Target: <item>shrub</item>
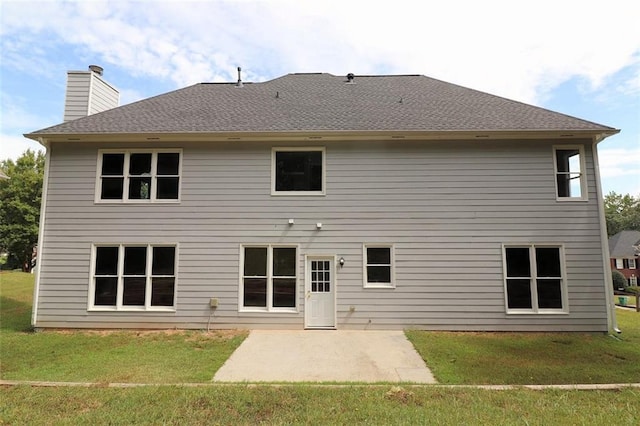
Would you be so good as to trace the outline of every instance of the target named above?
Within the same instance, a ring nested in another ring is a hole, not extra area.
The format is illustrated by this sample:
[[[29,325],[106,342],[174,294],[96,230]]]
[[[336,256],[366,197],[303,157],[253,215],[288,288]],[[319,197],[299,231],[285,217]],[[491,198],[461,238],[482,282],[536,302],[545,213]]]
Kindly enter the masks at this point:
[[[629,293],[636,294],[640,293],[640,286],[629,286],[624,288],[625,292]]]
[[[627,285],[627,280],[624,276],[623,274],[616,270],[612,270],[612,276],[613,286],[614,290],[624,290]]]

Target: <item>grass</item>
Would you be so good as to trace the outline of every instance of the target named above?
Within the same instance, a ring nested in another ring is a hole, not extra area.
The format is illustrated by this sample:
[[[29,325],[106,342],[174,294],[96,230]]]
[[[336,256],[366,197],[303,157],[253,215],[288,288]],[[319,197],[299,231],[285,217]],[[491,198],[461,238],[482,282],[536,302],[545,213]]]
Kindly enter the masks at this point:
[[[500,391],[464,388],[368,386],[272,386],[213,385],[204,387],[162,386],[123,388],[93,387],[47,387],[11,386],[0,388],[0,424],[168,424],[389,424],[502,424],[558,425],[569,424],[607,424],[634,425],[638,423],[637,402],[640,398],[640,390],[630,388],[616,391],[516,390]],[[2,361],[1,377],[5,379],[111,382],[144,382],[167,383],[209,381],[216,370],[242,340],[245,335],[195,332],[156,333],[138,332],[54,332],[32,333],[29,326],[33,280],[31,275],[13,272],[0,274],[1,306],[0,348]],[[590,353],[604,347],[610,370],[621,364],[638,363],[637,349],[640,332],[639,316],[632,312],[620,312],[623,341],[600,335],[438,333],[408,332],[443,382],[520,383],[521,378],[543,369],[541,363],[563,356],[570,356],[561,365],[579,377],[585,365],[570,364],[585,355],[585,347],[596,345],[587,352],[587,366],[597,360]],[[533,370],[515,378],[507,373],[514,365],[524,369],[529,362],[534,364]],[[546,350],[532,354],[526,351],[546,345]],[[639,370],[625,369],[626,373],[637,379]]]
[[[17,272],[2,272],[0,276],[1,293],[0,306],[0,351],[2,361],[0,375],[3,379],[12,380],[113,382],[173,383],[210,381],[215,373],[246,336],[247,332],[203,332],[199,331],[161,332],[119,331],[115,332],[83,331],[48,331],[36,333],[30,331],[31,302],[33,287],[33,275]]]
[[[574,333],[461,333],[406,331],[407,336],[430,367],[439,382],[449,384],[526,384],[623,383],[640,382],[640,313],[616,309],[618,323],[623,332],[618,338],[600,334]]]
[[[236,425],[271,424],[426,424],[450,425],[471,424],[529,425],[600,424],[636,425],[638,420],[637,402],[640,397],[640,391],[632,389],[617,391],[569,391],[551,390],[543,391],[523,390],[495,391],[472,389],[448,389],[433,387],[402,388],[358,386],[340,388],[296,385],[282,387],[239,386],[215,386],[202,388],[168,387],[115,389],[111,388],[47,388],[13,387],[0,390],[4,402],[0,410],[0,424],[165,424],[169,425],[196,424],[232,424]]]

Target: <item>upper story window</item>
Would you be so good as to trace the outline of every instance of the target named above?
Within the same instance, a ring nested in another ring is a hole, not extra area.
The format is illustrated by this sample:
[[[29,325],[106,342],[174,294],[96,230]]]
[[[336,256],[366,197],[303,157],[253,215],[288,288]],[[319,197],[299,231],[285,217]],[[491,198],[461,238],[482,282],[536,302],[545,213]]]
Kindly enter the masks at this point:
[[[635,258],[630,258],[632,259],[628,259],[628,268],[631,269],[636,269],[637,267],[637,263]]]
[[[393,246],[389,245],[364,245],[364,287],[376,288],[392,288],[395,286],[394,279],[394,273],[393,269],[394,259]]]
[[[100,245],[94,247],[94,258],[92,268],[92,278],[90,288],[90,309],[97,310],[173,310],[175,306],[176,264],[176,247],[160,245]]]
[[[564,274],[564,264],[562,247],[549,245],[517,245],[517,246],[504,246],[504,274],[506,294],[507,313],[563,313],[567,311],[566,292],[566,280]]]
[[[274,148],[272,151],[272,195],[325,195],[325,149],[321,147],[289,147],[287,148]]]
[[[153,151],[99,151],[96,202],[175,202],[179,200],[180,190],[181,150],[157,150]]]
[[[582,201],[587,199],[587,193],[584,158],[584,151],[582,146],[554,146],[554,163],[556,178],[556,191],[557,199],[561,201],[574,200]]]

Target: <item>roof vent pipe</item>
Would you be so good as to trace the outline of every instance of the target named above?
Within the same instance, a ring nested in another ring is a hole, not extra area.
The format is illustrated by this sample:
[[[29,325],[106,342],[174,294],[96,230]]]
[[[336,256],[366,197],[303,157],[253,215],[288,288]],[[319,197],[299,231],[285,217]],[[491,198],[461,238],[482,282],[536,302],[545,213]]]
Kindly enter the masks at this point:
[[[97,75],[102,76],[103,74],[103,68],[97,65],[89,65],[89,70],[97,74]]]
[[[238,75],[238,80],[236,86],[240,88],[244,86],[243,85],[241,78],[241,67],[237,67]]]
[[[347,77],[347,82],[349,83],[353,83],[354,79],[354,77],[355,77],[353,73],[348,73],[346,77]]]

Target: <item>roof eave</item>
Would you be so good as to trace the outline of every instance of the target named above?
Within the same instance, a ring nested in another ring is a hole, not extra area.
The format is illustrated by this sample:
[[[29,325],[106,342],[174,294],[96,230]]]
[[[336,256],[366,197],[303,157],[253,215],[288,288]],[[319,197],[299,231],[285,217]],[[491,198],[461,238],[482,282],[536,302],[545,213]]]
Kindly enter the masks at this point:
[[[25,137],[42,143],[44,139],[49,142],[92,142],[125,141],[129,142],[178,141],[208,142],[221,141],[279,141],[338,140],[342,141],[349,140],[357,141],[362,140],[370,141],[376,140],[485,140],[524,139],[587,139],[600,141],[609,136],[617,134],[621,130],[608,128],[593,130],[465,130],[460,131],[452,130],[423,131],[409,130],[366,131],[355,130],[339,131],[314,130],[304,131],[234,132],[152,132],[130,133],[34,133],[24,134]]]

